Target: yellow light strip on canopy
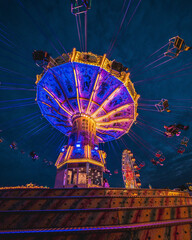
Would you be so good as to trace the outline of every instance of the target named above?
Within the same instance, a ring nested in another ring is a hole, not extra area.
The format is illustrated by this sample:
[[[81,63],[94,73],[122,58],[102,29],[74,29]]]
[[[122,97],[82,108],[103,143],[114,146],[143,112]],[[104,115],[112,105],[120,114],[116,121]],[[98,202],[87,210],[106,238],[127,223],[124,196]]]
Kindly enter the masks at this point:
[[[80,113],[81,113],[81,109],[79,97],[79,82],[77,78],[76,71],[73,65],[73,70],[75,81],[76,88],[77,98],[78,108]]]
[[[91,148],[88,144],[89,152],[89,156],[87,157],[91,158]]]
[[[107,122],[100,122],[96,123],[96,126],[105,125],[103,126],[108,125],[115,123],[122,122],[127,122],[132,120],[134,119],[123,118],[121,119],[114,120]]]
[[[84,147],[85,158],[87,158],[86,145]]]
[[[86,145],[87,149],[87,158],[89,158],[89,152],[88,145]]]
[[[69,146],[67,150],[67,151],[66,155],[64,159],[65,161],[68,157],[69,153],[71,149],[71,146]]]
[[[55,96],[50,92],[49,91],[49,90],[43,87],[44,90],[56,101],[60,108],[61,108],[71,116],[72,116],[72,113],[71,113],[62,106],[61,105],[59,101],[56,97],[57,96]]]
[[[41,103],[51,108],[58,114],[62,116],[66,117],[66,116],[60,113],[54,108],[50,105],[40,100]],[[46,113],[45,115],[47,115]]]
[[[76,48],[73,48],[71,60],[71,62],[73,62],[75,58],[76,52]]]
[[[64,153],[62,151],[59,155],[59,156],[55,164],[56,167],[63,156]]]
[[[74,147],[72,145],[71,147],[67,158],[69,159],[71,156],[72,151]]]
[[[101,111],[102,108],[104,111],[103,107],[105,105],[111,100],[111,97],[112,99],[114,95],[120,90],[120,86],[116,88],[109,96],[100,106],[92,115],[93,118],[97,113]]]
[[[101,72],[101,69],[103,65],[106,58],[106,54],[104,54],[102,60],[99,70],[97,74],[97,75],[93,89],[89,102],[86,112],[86,115],[89,110],[90,106],[90,105],[92,102],[93,95],[95,94],[95,90],[97,85],[97,82]]]
[[[96,123],[97,121],[107,117],[116,112],[118,112],[125,108],[126,108],[134,104],[135,103],[129,103],[131,104],[127,104],[122,106],[115,109],[110,112],[109,112],[106,114],[100,117],[96,118],[95,119]]]
[[[57,169],[61,167],[65,164],[70,163],[88,163],[86,162],[93,164],[104,168],[104,164],[101,163],[97,161],[90,159],[82,158],[84,159],[72,159],[68,160],[57,166]]]
[[[133,124],[135,120],[135,118],[133,122],[132,120],[132,122],[129,126],[129,127],[126,131],[126,133],[128,133]]]
[[[101,151],[99,149],[99,154],[102,162],[104,166],[105,163],[101,152]]]
[[[97,135],[97,139],[98,137],[103,143],[104,140],[102,138]]]
[[[49,107],[52,108],[52,106],[42,101],[40,101],[40,102]]]
[[[98,127],[95,128],[97,129],[107,131],[111,130],[112,131],[124,131],[122,132],[127,131],[125,129],[117,128],[106,128],[98,126]]]

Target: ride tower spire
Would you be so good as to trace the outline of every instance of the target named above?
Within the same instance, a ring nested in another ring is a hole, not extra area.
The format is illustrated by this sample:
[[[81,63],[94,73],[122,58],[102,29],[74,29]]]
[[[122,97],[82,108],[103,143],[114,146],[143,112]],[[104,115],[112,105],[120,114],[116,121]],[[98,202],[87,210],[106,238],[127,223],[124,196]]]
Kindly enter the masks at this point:
[[[85,114],[79,113],[72,116],[72,129],[71,134],[69,138],[68,145],[63,148],[56,162],[57,172],[55,183],[55,187],[72,187],[76,186],[81,187],[99,187],[103,186],[103,174],[105,162],[106,154],[101,150],[99,150],[99,141],[96,135],[96,122],[89,116]]]

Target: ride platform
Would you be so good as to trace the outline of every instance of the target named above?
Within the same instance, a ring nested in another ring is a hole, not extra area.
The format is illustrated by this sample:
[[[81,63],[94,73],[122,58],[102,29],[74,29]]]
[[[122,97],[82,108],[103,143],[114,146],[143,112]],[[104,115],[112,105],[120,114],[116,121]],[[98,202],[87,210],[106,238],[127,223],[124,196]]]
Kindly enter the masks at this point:
[[[28,239],[32,240],[39,239],[60,239],[64,240],[95,239],[108,239],[112,240],[123,239],[146,240],[159,239],[164,240],[171,239],[178,239],[187,240],[192,239],[192,199],[187,192],[161,189],[136,189],[114,188],[74,188],[58,189],[26,188],[24,189],[21,188],[17,189],[6,189],[0,190],[0,217],[1,221],[0,228],[0,239]]]

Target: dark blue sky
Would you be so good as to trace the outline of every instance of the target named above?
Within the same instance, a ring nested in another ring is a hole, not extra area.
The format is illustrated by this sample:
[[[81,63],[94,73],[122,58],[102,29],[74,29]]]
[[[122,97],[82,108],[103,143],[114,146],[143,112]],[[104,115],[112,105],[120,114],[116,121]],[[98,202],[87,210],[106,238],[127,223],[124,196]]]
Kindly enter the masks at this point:
[[[75,18],[70,12],[70,0],[44,1],[30,1],[10,0],[1,2],[0,15],[0,68],[1,84],[0,95],[1,117],[0,121],[1,137],[5,140],[0,145],[0,186],[9,186],[25,184],[31,182],[41,185],[53,186],[56,172],[54,166],[48,167],[41,160],[45,158],[52,162],[56,161],[62,141],[68,141],[63,135],[51,127],[45,119],[41,117],[40,111],[37,105],[33,104],[35,97],[35,91],[23,90],[10,90],[10,88],[23,88],[34,89],[35,76],[42,71],[33,63],[31,54],[34,49],[42,49],[48,51],[54,58],[64,51],[59,43],[59,40],[69,53],[75,46],[80,51]],[[138,162],[145,161],[146,165],[140,172],[141,176],[142,187],[148,187],[149,182],[154,187],[175,187],[184,183],[192,181],[191,169],[192,165],[192,129],[191,123],[192,111],[192,101],[183,99],[192,99],[192,67],[192,51],[181,53],[178,58],[156,68],[151,69],[155,64],[148,68],[142,69],[152,61],[148,56],[167,43],[170,38],[178,35],[182,37],[188,45],[192,45],[192,0],[166,0],[162,1],[154,0],[142,1],[136,13],[127,28],[125,28],[138,2],[132,0],[128,13],[111,55],[109,59],[115,59],[132,69],[140,60],[142,65],[135,68],[136,73],[131,75],[134,82],[162,75],[164,76],[151,81],[145,81],[140,84],[135,84],[135,89],[142,99],[138,103],[144,103],[144,99],[156,100],[166,98],[170,101],[171,113],[160,113],[153,111],[138,110],[142,122],[163,131],[163,124],[182,123],[190,125],[190,129],[179,138],[167,139],[149,128],[135,125],[131,128],[145,143],[146,148],[141,147],[141,143],[135,143],[127,136],[123,136],[123,141],[132,151]],[[101,55],[107,51],[111,41],[119,26],[123,15],[121,11],[124,1],[106,0],[93,0],[91,9],[88,13],[88,51]],[[106,143],[103,147],[107,154],[107,165],[112,172],[116,169],[121,169],[121,154],[125,147],[120,139],[116,142]],[[163,167],[152,165],[150,161],[152,157],[151,151],[161,150],[167,158]],[[178,155],[177,150],[180,141],[186,135],[189,139],[189,145],[183,155]],[[111,186],[123,186],[121,172],[109,179]],[[36,151],[41,158],[34,163],[27,154],[32,150]],[[11,141],[16,141],[18,145],[18,150],[14,151],[9,148]],[[171,75],[167,73],[187,68]],[[42,126],[46,127],[41,131],[37,132]],[[13,101],[17,99],[27,99],[22,101]],[[19,153],[22,148],[26,154]],[[147,103],[153,104],[157,102],[148,101]],[[162,51],[155,56],[161,55]],[[130,2],[127,0],[125,6]],[[17,105],[27,105],[22,107]],[[155,108],[147,107],[154,110]]]

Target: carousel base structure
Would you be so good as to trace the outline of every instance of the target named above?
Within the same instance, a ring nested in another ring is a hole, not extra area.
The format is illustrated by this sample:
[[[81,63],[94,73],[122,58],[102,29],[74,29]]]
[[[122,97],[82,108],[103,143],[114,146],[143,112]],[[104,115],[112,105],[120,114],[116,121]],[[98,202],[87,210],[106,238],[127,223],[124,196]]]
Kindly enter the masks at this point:
[[[89,188],[45,189],[24,189],[6,189],[0,190],[0,217],[1,221],[0,228],[0,239],[31,239],[35,240],[52,239],[67,240],[71,239],[75,240],[80,239],[103,239],[118,240],[123,239],[146,240],[162,239],[160,240],[177,239],[187,240],[192,239],[192,199],[187,192],[169,190],[153,189],[136,189],[114,188]]]

